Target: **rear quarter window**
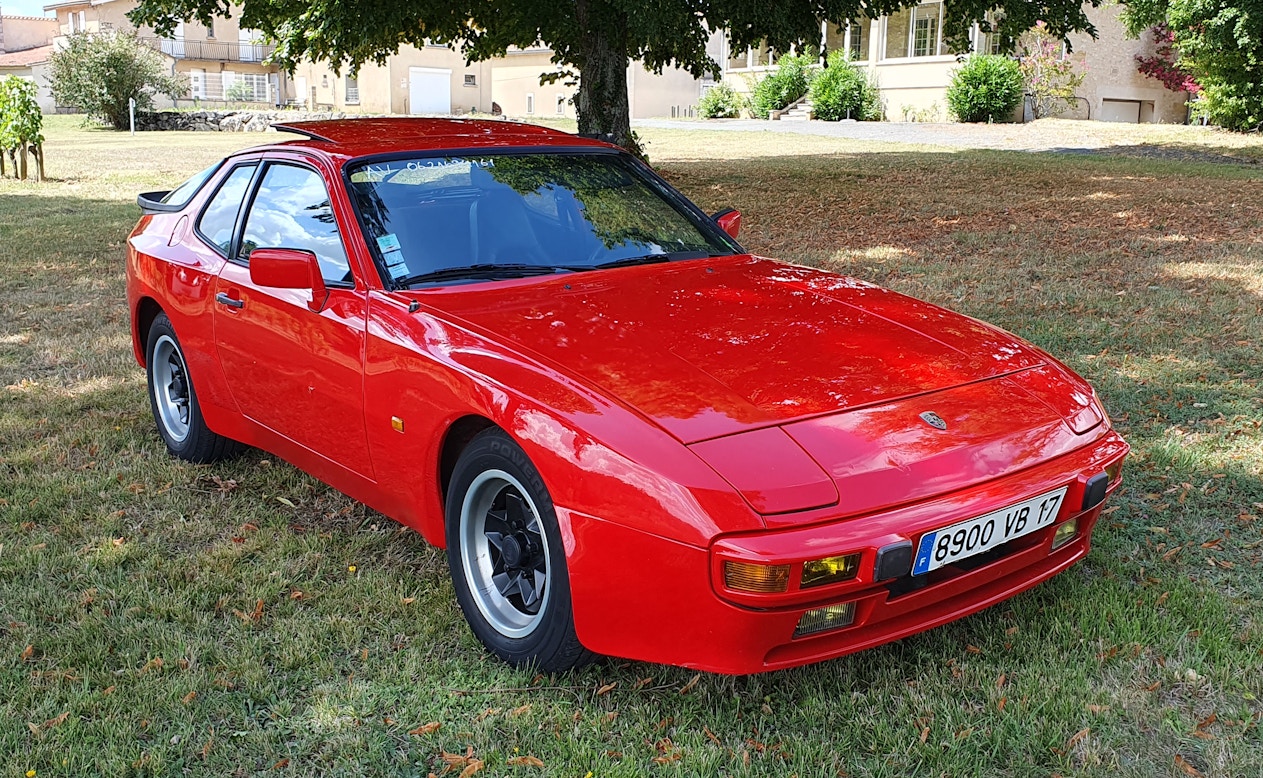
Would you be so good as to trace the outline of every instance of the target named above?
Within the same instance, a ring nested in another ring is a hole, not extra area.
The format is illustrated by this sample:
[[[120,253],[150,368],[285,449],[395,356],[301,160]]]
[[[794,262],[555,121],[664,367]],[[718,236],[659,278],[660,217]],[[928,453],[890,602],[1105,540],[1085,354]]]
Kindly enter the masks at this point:
[[[223,181],[203,211],[198,222],[198,231],[203,238],[223,255],[228,256],[241,206],[258,163],[250,163],[234,168]]]

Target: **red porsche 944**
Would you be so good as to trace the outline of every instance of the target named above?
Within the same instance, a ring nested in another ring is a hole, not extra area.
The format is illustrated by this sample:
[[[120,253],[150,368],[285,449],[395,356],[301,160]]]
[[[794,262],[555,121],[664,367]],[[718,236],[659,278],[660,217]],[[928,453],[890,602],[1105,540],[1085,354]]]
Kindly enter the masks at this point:
[[[1085,556],[1103,502],[1118,485],[1127,449],[1087,383],[1047,353],[992,326],[851,278],[750,255],[736,241],[740,217],[732,210],[709,216],[617,146],[539,127],[498,121],[371,119],[290,124],[301,138],[236,153],[170,192],[141,194],[142,215],[128,246],[128,294],[136,359],[145,368],[157,431],[174,456],[205,463],[249,445],[267,450],[445,547],[457,599],[475,635],[508,663],[565,671],[601,654],[731,673],[750,673],[816,662],[886,643],[976,612],[1054,576]]]

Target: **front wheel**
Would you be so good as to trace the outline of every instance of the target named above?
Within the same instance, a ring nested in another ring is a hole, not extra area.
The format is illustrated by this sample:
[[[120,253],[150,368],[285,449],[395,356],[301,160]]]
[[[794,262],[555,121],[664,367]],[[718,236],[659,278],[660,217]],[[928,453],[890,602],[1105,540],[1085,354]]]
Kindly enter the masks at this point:
[[[151,408],[159,433],[170,453],[182,459],[197,463],[207,463],[232,455],[240,449],[241,445],[210,430],[203,419],[182,348],[169,319],[165,314],[159,314],[152,323],[148,336],[146,352],[146,372]]]
[[[590,662],[594,656],[581,645],[575,633],[565,557],[552,501],[540,476],[524,452],[503,430],[491,429],[477,435],[458,458],[448,490],[446,510],[447,555],[457,599],[474,634],[491,651],[513,666],[531,666],[548,672],[569,670]]]

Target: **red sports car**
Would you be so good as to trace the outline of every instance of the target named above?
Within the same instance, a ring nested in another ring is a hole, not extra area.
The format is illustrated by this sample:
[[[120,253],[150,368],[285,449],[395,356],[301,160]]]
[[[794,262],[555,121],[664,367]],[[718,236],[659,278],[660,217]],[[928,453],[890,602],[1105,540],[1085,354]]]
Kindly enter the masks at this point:
[[[273,453],[445,547],[457,598],[476,636],[507,662],[563,671],[603,654],[729,673],[751,673],[815,662],[879,645],[973,613],[1044,581],[1083,557],[1106,496],[1118,485],[1127,445],[1111,426],[1091,387],[1050,355],[995,327],[854,279],[750,255],[735,240],[740,216],[731,210],[709,217],[642,164],[612,145],[539,127],[496,121],[375,119],[292,124],[282,128],[305,137],[236,153],[172,191],[141,195],[143,215],[128,243],[128,291],[136,359],[145,367],[157,430],[174,456],[207,462],[250,444]]]

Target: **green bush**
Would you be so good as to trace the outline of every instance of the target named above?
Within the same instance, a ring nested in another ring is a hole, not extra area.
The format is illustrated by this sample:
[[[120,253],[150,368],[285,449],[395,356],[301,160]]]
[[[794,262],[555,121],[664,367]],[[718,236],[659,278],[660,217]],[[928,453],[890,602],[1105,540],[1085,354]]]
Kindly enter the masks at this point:
[[[54,51],[51,56],[51,89],[58,103],[78,108],[91,117],[100,119],[120,130],[129,127],[129,99],[135,98],[137,113],[153,110],[155,94],[162,94],[175,99],[187,91],[187,81],[184,76],[170,74],[161,54],[140,42],[135,34],[115,31],[95,34],[81,33],[69,36],[65,47]]]
[[[812,76],[808,66],[815,63],[815,57],[808,54],[782,56],[777,61],[777,68],[755,84],[751,97],[751,108],[756,117],[767,120],[771,111],[784,109],[807,94]]]
[[[837,121],[849,118],[864,121],[876,121],[881,119],[882,113],[880,98],[876,84],[867,77],[863,71],[849,62],[842,51],[836,49],[829,55],[827,67],[813,79],[810,91],[814,118],[827,121]]]
[[[718,83],[703,94],[698,103],[698,113],[703,118],[735,118],[739,116],[744,105],[745,101],[731,86],[725,83]]]
[[[1024,81],[1019,63],[1009,58],[996,55],[975,55],[968,58],[961,67],[953,72],[946,96],[949,112],[961,122],[993,122],[1009,120],[1023,99]]]

